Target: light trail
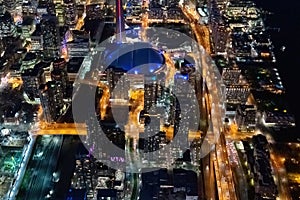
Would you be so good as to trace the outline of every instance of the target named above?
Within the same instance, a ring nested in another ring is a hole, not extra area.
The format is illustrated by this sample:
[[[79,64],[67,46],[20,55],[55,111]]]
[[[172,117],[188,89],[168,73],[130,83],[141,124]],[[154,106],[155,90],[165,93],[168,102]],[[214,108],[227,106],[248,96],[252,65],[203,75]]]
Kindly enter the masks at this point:
[[[8,83],[11,84],[13,89],[18,89],[16,88],[20,89],[23,84],[23,82],[21,78],[12,77],[8,79]]]
[[[37,122],[35,126],[31,128],[31,135],[87,135],[87,127],[85,123],[79,124],[81,123],[75,123],[77,124],[71,123],[49,123],[41,121],[39,122]]]
[[[175,65],[169,53],[164,53],[165,63],[167,67],[166,80],[166,87],[167,87],[174,81],[174,77],[176,73],[177,69],[176,71]]]
[[[130,100],[130,106],[131,108],[128,114],[128,120],[126,126],[125,124],[125,128],[126,138],[132,138],[134,139],[134,143],[137,143],[138,137],[139,139],[139,134],[140,130],[143,130],[144,126],[142,126],[144,125],[139,123],[139,117],[140,113],[144,108],[144,90],[140,89],[136,90],[132,90],[129,92]],[[137,145],[134,145],[134,149],[135,147]]]
[[[202,55],[200,63],[202,67],[204,82],[207,86],[211,96],[205,96],[204,98],[208,104],[210,113],[208,117],[212,122],[212,126],[210,132],[212,133],[207,133],[207,136],[211,143],[216,143],[215,156],[216,158],[214,167],[216,174],[216,179],[218,191],[218,195],[220,200],[224,199],[236,200],[235,188],[233,179],[233,175],[230,167],[228,164],[228,155],[226,149],[226,140],[223,133],[222,129],[223,125],[222,120],[222,105],[219,103],[222,103],[222,97],[221,84],[217,87],[215,78],[219,72],[215,72],[213,68],[207,63],[206,59]],[[182,11],[189,21],[193,32],[194,32],[197,42],[203,47],[205,51],[209,54],[211,53],[210,36],[209,31],[207,27],[198,23],[200,17],[194,13],[191,9],[188,9],[181,5]],[[220,131],[220,137],[217,142],[215,137],[210,138],[210,134],[216,134]]]
[[[207,26],[199,24],[198,21],[199,21],[198,16],[193,13],[190,9],[187,9],[183,6],[181,6],[182,11],[189,21],[192,29],[195,34],[196,38],[197,41],[201,44],[208,54],[212,54],[211,53],[210,36],[209,29]]]
[[[274,152],[274,151],[271,147],[270,152],[270,157],[271,165],[273,169],[274,175],[276,178],[276,182],[278,190],[278,199],[281,200],[292,200],[289,190],[288,180],[286,171],[284,165],[284,160]]]
[[[79,18],[78,19],[74,29],[77,30],[81,30],[84,24],[84,20],[86,16],[86,15],[85,11],[82,16]]]
[[[101,98],[99,102],[100,112],[100,116],[102,121],[105,118],[108,105],[109,105],[110,93],[108,86],[103,83],[99,82],[98,84],[98,88],[99,86],[103,91],[102,97]]]
[[[129,113],[128,123],[130,124],[139,125],[139,120],[138,122],[140,112],[144,109],[144,90],[140,89],[138,90],[132,90],[129,92],[130,100],[131,104],[130,102],[131,109]]]
[[[148,12],[144,12],[146,13],[143,13],[142,17],[141,21],[142,19],[142,24],[141,37],[142,41],[146,42],[147,40],[147,34],[146,32],[148,31],[146,31],[149,26]],[[142,4],[145,4],[142,6],[146,8],[144,9],[148,9],[148,3],[147,5],[146,1]]]

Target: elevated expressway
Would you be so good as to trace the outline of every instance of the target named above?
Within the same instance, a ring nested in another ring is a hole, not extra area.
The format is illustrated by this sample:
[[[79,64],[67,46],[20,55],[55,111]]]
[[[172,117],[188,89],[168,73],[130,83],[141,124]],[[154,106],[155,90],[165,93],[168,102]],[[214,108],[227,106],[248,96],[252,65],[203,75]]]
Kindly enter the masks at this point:
[[[202,51],[201,55],[193,55],[194,59],[196,59],[197,66],[202,66],[202,75],[204,83],[207,87],[208,91],[208,107],[210,107],[208,116],[209,126],[205,140],[201,148],[210,148],[214,150],[210,155],[210,163],[213,162],[213,165],[209,164],[208,166],[213,166],[216,178],[218,199],[223,200],[236,200],[237,196],[235,190],[233,175],[229,163],[225,137],[223,127],[223,119],[225,115],[225,86],[222,82],[222,79],[216,66],[208,56],[211,52],[210,39],[210,35],[208,27],[199,23],[199,16],[195,10],[186,8],[185,6],[181,5],[182,11],[190,23],[196,39],[203,48],[199,50]],[[206,197],[210,199],[213,197],[213,194],[207,194]],[[209,175],[208,179],[212,179]]]

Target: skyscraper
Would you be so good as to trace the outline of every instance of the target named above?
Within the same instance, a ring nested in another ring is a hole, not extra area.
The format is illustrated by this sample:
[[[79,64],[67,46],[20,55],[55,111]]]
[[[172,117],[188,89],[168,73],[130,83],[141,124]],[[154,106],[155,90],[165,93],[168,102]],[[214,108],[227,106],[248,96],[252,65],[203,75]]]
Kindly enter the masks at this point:
[[[31,51],[42,51],[43,49],[43,37],[41,28],[40,24],[37,24],[35,28],[35,31],[31,34],[30,38],[31,40]]]
[[[26,69],[21,75],[22,78],[24,91],[30,100],[35,100],[40,97],[39,94],[39,87],[40,85],[45,83],[45,77],[44,70],[42,69],[34,68],[32,69]]]
[[[56,15],[58,19],[58,24],[59,26],[63,26],[65,23],[65,17],[64,13],[63,2],[56,2],[55,5],[55,9]]]
[[[30,38],[31,34],[35,31],[35,27],[34,18],[30,16],[26,16],[23,18],[22,29],[22,37],[26,39]]]
[[[64,97],[66,96],[67,92],[68,76],[66,69],[66,62],[64,58],[61,58],[54,60],[53,65],[53,70],[51,72],[51,80],[57,82],[58,82],[61,87],[61,91],[62,91]]]
[[[3,4],[8,12],[12,13],[16,8],[19,4],[20,6],[20,1],[18,0],[3,0]]]
[[[55,12],[55,6],[52,0],[40,0],[38,3],[37,11],[38,15],[42,16],[44,14],[53,15],[57,14]]]
[[[57,121],[63,110],[64,105],[63,100],[63,94],[61,90],[61,82],[49,81],[45,84],[42,84],[39,89],[40,89],[40,99],[43,110],[44,118],[47,122],[53,122]]]
[[[59,34],[57,24],[57,20],[56,16],[46,15],[48,16],[43,16],[43,18],[41,22],[41,30],[43,37],[43,52],[45,57],[55,57],[58,55],[59,43]]]
[[[37,62],[37,56],[36,54],[32,52],[30,52],[26,53],[26,54],[23,60],[22,59],[21,71],[24,71],[28,69],[33,69],[35,65]]]
[[[67,25],[69,27],[73,28],[75,25],[77,21],[77,16],[76,5],[74,1],[75,0],[63,0],[64,4],[63,9],[64,7],[65,25]]]
[[[152,108],[150,107],[155,107],[156,102],[157,98],[156,96],[157,92],[157,84],[155,83],[145,83],[144,88],[144,108],[147,112],[148,111]]]
[[[12,37],[16,36],[16,28],[14,24],[14,21],[10,13],[7,11],[2,3],[0,3],[0,38]]]
[[[88,4],[90,5],[86,5],[86,18],[90,20],[101,19],[102,17],[101,13],[101,9],[100,4]]]

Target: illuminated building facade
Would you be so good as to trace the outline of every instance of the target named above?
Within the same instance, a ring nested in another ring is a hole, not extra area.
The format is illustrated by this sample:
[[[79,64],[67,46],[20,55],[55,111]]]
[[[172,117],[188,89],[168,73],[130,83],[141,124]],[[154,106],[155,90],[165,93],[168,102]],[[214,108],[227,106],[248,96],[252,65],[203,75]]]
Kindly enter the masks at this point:
[[[245,132],[251,132],[255,131],[256,123],[256,118],[257,110],[255,106],[253,105],[242,105],[238,106],[236,117],[236,122],[238,126],[238,131]]]
[[[222,77],[225,84],[226,85],[238,84],[240,81],[241,71],[240,69],[236,67],[237,68],[223,68],[222,73]]]
[[[30,100],[37,100],[35,99],[39,98],[39,87],[40,85],[45,83],[45,74],[43,69],[34,68],[32,69],[27,69],[23,72],[22,72],[21,76],[23,83],[24,91]]]
[[[147,82],[144,86],[144,108],[147,112],[148,111],[150,110],[152,106],[155,107],[156,101],[157,88],[155,83],[153,83],[147,84]]]
[[[64,6],[63,4],[64,11],[65,25],[69,27],[74,27],[77,21],[77,16],[76,5],[74,1],[72,0],[64,0]]]
[[[44,117],[45,118],[47,122],[55,122],[60,116],[63,110],[64,105],[63,100],[63,94],[61,90],[61,83],[53,81],[49,81],[45,84],[42,84],[39,89],[40,89],[40,100],[42,105]]]
[[[22,62],[21,71],[24,71],[28,69],[33,69],[35,65],[37,62],[37,56],[36,54],[32,52],[28,52],[25,56]]]
[[[196,106],[191,104],[191,99],[193,99],[193,95],[195,95],[194,90],[190,90],[187,88],[188,80],[188,76],[177,73],[175,76],[174,81],[174,93],[176,94],[175,109],[174,135],[174,136],[177,134],[181,134],[181,140],[177,141],[176,140],[177,144],[174,144],[176,147],[189,147],[188,135],[190,130],[197,128],[197,124],[192,124],[194,120],[189,116],[193,116],[196,118],[197,116],[195,112],[197,108],[193,107]],[[182,158],[184,149],[180,148],[179,148],[177,154],[177,158]],[[190,115],[191,113],[195,113],[194,115]]]
[[[35,28],[35,31],[31,34],[30,39],[31,37],[31,51],[35,52],[36,51],[42,51],[43,49],[43,37],[41,28],[40,24],[37,24]]]
[[[67,42],[66,46],[67,46],[68,55],[70,58],[75,57],[83,57],[87,56],[90,49],[90,45],[89,36],[87,33],[81,31],[73,30],[71,32],[71,36],[72,40]]]
[[[86,15],[87,19],[93,20],[94,19],[98,19],[102,18],[101,14],[99,13],[101,13],[101,9],[100,4],[89,4],[91,5],[87,5],[86,8]]]
[[[16,9],[19,5],[20,6],[21,1],[19,0],[3,0],[3,4],[8,12],[13,13]]]
[[[68,83],[68,74],[66,70],[66,62],[64,58],[60,58],[55,60],[54,59],[53,66],[53,70],[51,72],[51,80],[57,82],[59,82],[59,84],[64,95],[63,94],[64,98],[66,96],[66,92]]]
[[[42,17],[42,15],[53,15],[57,14],[55,12],[55,6],[52,0],[40,0],[38,3],[37,12],[38,16]]]
[[[24,17],[22,25],[22,34],[23,38],[30,38],[31,34],[35,31],[35,27],[34,20],[32,17],[26,16],[28,17]]]
[[[59,26],[63,26],[65,23],[65,18],[64,11],[63,7],[62,2],[59,2],[55,3],[55,9],[58,20],[58,24]]]
[[[22,15],[25,16],[32,16],[36,14],[37,5],[35,5],[35,2],[29,1],[24,1],[22,4]]]
[[[248,84],[239,84],[237,85],[233,85],[226,87],[226,99],[227,103],[232,104],[245,104],[250,94],[250,88]]]
[[[43,36],[43,52],[45,57],[55,57],[58,55],[59,41],[59,36],[57,24],[57,18],[54,16],[48,16],[50,15],[43,17],[42,21],[41,22],[41,32]]]
[[[110,91],[114,91],[113,90],[117,84],[120,78],[124,76],[125,75],[125,71],[120,69],[119,70],[117,69],[112,69],[112,68],[107,70],[107,79],[109,87],[110,87]]]
[[[16,28],[14,24],[14,21],[11,15],[5,8],[1,2],[0,4],[0,37],[3,38],[8,37],[12,37],[16,36]]]

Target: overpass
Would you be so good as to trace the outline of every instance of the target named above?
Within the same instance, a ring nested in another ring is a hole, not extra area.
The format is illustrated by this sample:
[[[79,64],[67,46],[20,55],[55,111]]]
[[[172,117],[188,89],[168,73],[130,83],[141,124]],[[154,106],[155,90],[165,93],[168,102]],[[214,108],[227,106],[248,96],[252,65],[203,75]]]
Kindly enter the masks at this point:
[[[54,123],[38,122],[38,123],[34,125],[30,131],[31,135],[87,135],[87,125],[84,123]]]

